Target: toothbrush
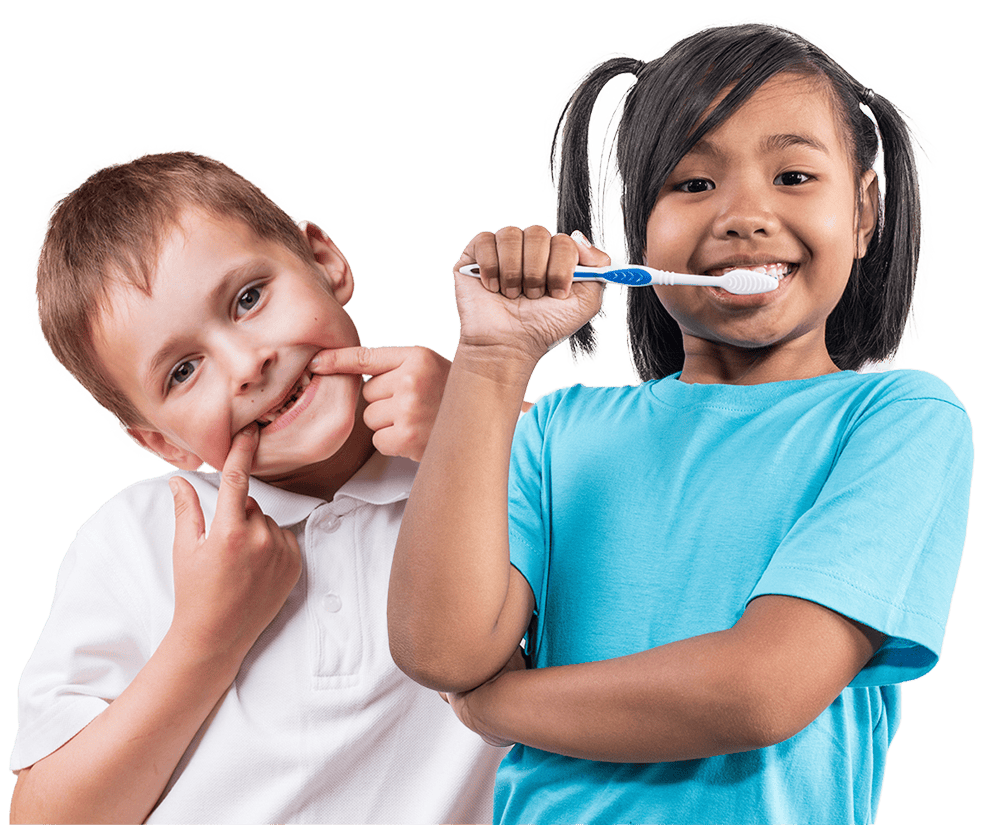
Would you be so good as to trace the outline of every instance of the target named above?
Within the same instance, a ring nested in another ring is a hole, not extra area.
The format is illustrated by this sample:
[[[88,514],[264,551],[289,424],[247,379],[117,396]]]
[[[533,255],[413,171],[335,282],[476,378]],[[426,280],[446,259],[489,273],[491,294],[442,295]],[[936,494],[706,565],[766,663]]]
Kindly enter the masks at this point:
[[[600,281],[628,286],[663,285],[687,285],[720,287],[733,294],[757,294],[772,291],[779,285],[779,280],[769,275],[747,269],[735,269],[718,276],[695,275],[662,271],[646,266],[626,264],[614,264],[606,267],[588,267],[578,266],[574,271],[574,281]],[[459,268],[462,274],[479,277],[480,273],[477,263]]]

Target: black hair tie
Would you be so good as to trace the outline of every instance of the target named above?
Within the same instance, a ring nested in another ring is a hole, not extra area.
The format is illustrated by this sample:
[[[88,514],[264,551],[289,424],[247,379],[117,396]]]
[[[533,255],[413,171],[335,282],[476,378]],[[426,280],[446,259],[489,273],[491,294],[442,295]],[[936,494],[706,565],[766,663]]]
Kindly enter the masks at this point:
[[[864,88],[860,95],[860,101],[866,105],[866,106],[870,107],[874,99],[874,91],[870,88]]]

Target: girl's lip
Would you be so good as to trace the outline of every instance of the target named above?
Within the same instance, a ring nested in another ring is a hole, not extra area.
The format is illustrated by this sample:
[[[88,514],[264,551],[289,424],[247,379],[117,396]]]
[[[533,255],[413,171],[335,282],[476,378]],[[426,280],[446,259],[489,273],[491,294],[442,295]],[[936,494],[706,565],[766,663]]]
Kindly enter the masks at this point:
[[[304,412],[314,398],[317,391],[319,382],[321,377],[312,373],[310,382],[304,389],[301,395],[292,406],[272,422],[261,428],[261,434],[272,434],[290,425],[300,415]]]
[[[793,280],[798,270],[798,264],[789,264],[787,273],[779,279],[777,288],[764,293],[740,295],[731,293],[719,287],[705,287],[704,289],[711,294],[718,300],[729,305],[744,307],[752,307],[763,306],[773,302],[779,298],[787,288],[789,282]],[[753,267],[745,265],[743,266],[728,266],[724,268],[712,270],[705,274],[716,273],[720,274],[734,268],[757,269],[760,265]]]

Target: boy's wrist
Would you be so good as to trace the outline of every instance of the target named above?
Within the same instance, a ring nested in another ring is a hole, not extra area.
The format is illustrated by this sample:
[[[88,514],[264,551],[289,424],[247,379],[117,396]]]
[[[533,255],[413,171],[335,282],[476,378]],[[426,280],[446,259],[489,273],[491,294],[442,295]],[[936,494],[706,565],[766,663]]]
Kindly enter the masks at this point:
[[[234,647],[210,649],[196,642],[191,636],[175,625],[171,625],[156,651],[159,656],[168,658],[176,672],[187,670],[197,674],[199,679],[207,689],[215,689],[221,694],[235,678],[248,651]]]

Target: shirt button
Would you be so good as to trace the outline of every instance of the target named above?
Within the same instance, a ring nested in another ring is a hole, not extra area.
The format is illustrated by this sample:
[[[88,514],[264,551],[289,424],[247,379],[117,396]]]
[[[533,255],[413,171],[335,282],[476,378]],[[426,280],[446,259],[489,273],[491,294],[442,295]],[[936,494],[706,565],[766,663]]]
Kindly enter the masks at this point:
[[[318,522],[318,527],[325,532],[332,533],[338,529],[340,525],[340,518],[334,515],[330,515],[325,517]]]
[[[332,613],[338,612],[342,608],[343,603],[340,597],[335,593],[330,592],[325,595],[322,600],[323,606],[326,611]]]

